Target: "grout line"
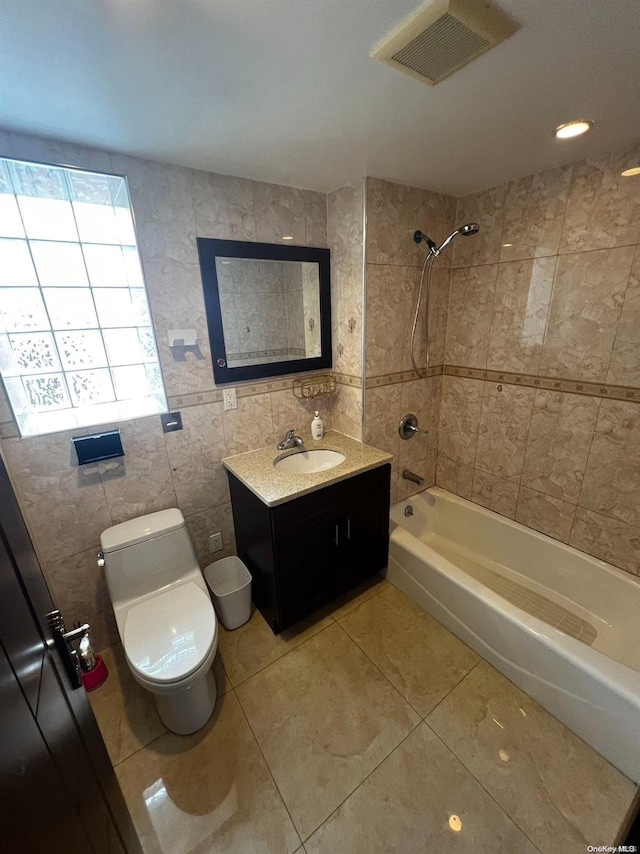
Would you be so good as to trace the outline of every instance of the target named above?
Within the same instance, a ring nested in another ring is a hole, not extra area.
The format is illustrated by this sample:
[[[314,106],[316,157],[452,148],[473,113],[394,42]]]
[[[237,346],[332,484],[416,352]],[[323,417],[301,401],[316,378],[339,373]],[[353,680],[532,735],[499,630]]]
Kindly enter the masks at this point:
[[[546,343],[549,329],[549,321],[551,314],[551,307],[556,285],[556,279],[559,263],[559,255],[556,254],[551,285],[545,318],[544,330],[540,347],[540,351],[537,363],[536,373],[539,375],[543,357],[545,344]],[[553,256],[543,256],[546,257],[555,257]]]
[[[301,845],[304,841],[295,823],[284,798],[269,764],[242,704],[234,689],[231,689],[234,695],[244,717],[258,749],[281,800]],[[296,852],[300,850],[300,846],[295,849]]]
[[[319,630],[304,640],[299,644],[289,649],[288,649],[275,659],[262,667],[254,673],[234,685],[228,672],[224,666],[221,653],[219,651],[220,657],[220,661],[224,669],[232,689],[234,689],[247,682],[256,675],[277,662],[292,652],[298,649],[310,640],[318,636],[331,627],[331,624]],[[325,610],[325,615],[320,619],[330,618],[333,624],[338,624],[338,621],[324,606],[318,610]],[[343,617],[352,612],[384,591],[385,587],[372,595],[369,599],[357,606],[356,606],[350,611],[343,615]]]
[[[421,719],[410,730],[391,751],[376,764],[371,770],[355,787],[352,791],[348,793],[345,797],[325,819],[303,841],[305,843],[322,827],[328,822],[331,818],[349,799],[382,764],[399,748],[414,731],[425,722]]]
[[[616,324],[615,332],[607,365],[607,371],[604,379],[607,380],[609,376],[617,342],[620,331],[620,327],[629,292],[631,282],[634,271],[635,263],[638,256],[638,250],[637,247],[632,256],[629,272],[625,289],[624,296]]]
[[[337,622],[349,615],[385,591],[388,587],[383,587],[383,588],[375,592],[367,599],[352,608],[348,611],[344,613],[338,618],[332,617]],[[378,574],[381,580],[386,581],[384,577]],[[386,582],[389,587],[393,586],[388,581]],[[328,615],[333,616],[332,613]]]
[[[425,720],[424,723],[428,726],[430,730],[446,749],[454,758],[476,782],[480,787],[514,826],[518,829],[534,848],[540,854],[540,850],[538,846],[534,844],[530,837],[520,825],[500,803],[496,798],[486,787],[482,782],[444,740],[434,728]]]
[[[397,695],[416,713],[421,720],[423,719],[421,714],[390,680],[388,676],[384,673],[376,663],[354,637],[352,637],[346,629],[338,622],[337,624],[347,637],[365,656],[371,663],[377,671],[386,681]]]
[[[532,422],[534,413],[535,401],[538,391],[534,390],[531,396],[531,401],[528,416],[528,421],[525,440],[524,439],[523,448],[522,461],[518,478],[517,485],[516,501],[512,518],[515,520],[517,513],[518,506],[520,498],[520,494],[523,487],[522,480],[526,461]]]
[[[500,275],[500,264],[499,261],[495,264],[496,268],[493,284],[493,297],[491,307],[491,317],[486,339],[486,352],[484,370],[488,369],[489,360],[491,349],[491,337],[494,326],[498,290],[497,286]],[[500,251],[499,249],[498,256],[499,258]]]
[[[570,542],[573,532],[577,515],[577,509],[582,506],[580,503],[584,487],[584,483],[592,453],[594,440],[596,434],[601,412],[602,403],[602,399],[598,400],[596,415],[591,433],[590,442],[583,472],[581,477],[580,488],[576,503],[576,507],[569,535],[569,542]],[[607,514],[602,513],[600,514],[608,517]],[[585,507],[584,509],[590,509]]]
[[[155,737],[145,744],[141,746],[134,751],[128,756],[120,760],[116,764],[112,763],[114,769],[119,766],[126,762],[134,756],[143,750],[145,750],[161,738],[171,732],[165,727],[164,731]]]
[[[424,716],[423,720],[426,724],[427,719],[456,688],[477,668],[480,663],[488,663],[487,661],[472,650],[478,657],[478,661],[473,665],[469,671],[460,678],[452,688],[448,691],[446,695],[442,697],[430,711]]]
[[[367,654],[359,645],[348,633],[340,624],[339,622],[334,620],[334,625],[339,628],[344,635],[347,639],[349,641],[353,643],[355,647],[359,649],[372,664],[376,670],[385,680],[389,684],[392,689],[400,698],[404,702],[418,715],[419,720],[402,739],[387,755],[380,759],[380,760],[354,789],[349,792],[345,797],[325,819],[307,836],[303,840],[301,835],[299,834],[301,838],[303,843],[305,842],[328,820],[363,783],[366,780],[400,745],[423,721],[422,716],[411,705],[400,693],[397,688],[393,685],[385,674],[380,671],[379,667],[371,660]],[[266,759],[262,753],[270,772],[271,774],[271,770]],[[260,746],[258,740],[254,733],[252,728],[252,732],[258,743],[259,748]],[[242,707],[240,700],[236,695],[238,701]],[[294,822],[294,826],[297,832],[297,827]],[[247,720],[251,729],[251,726],[247,718]],[[274,778],[274,783],[278,786]],[[319,632],[318,635],[321,634],[323,632]],[[372,599],[376,597],[375,596],[370,598]],[[364,601],[363,605],[367,603]],[[280,790],[278,789],[281,796]],[[317,635],[314,635],[315,638]],[[234,691],[235,694],[235,688]]]
[[[225,671],[226,672],[233,690],[234,690],[252,679],[267,668],[275,664],[289,654],[297,650],[310,640],[317,637],[329,628],[331,628],[332,623],[319,630],[295,646],[286,650],[280,655],[272,661],[266,664],[254,673],[234,684],[226,668]],[[221,654],[221,661],[224,668],[224,662]],[[334,624],[337,622],[332,618]]]
[[[636,242],[624,243],[618,246],[575,250],[568,252],[557,251],[544,255],[537,256],[525,255],[505,261],[494,261],[477,264],[465,264],[453,267],[451,269],[463,270],[468,269],[491,266],[495,264],[509,264],[555,257],[567,257],[575,255],[582,255],[590,253],[611,251],[613,249],[632,247],[640,245]]]
[[[580,161],[573,161],[570,165],[571,172],[566,192],[566,197],[560,230],[558,246],[558,255],[560,254],[560,250],[563,245],[563,240],[565,236],[565,229],[568,209],[572,193],[576,179],[576,167]]]

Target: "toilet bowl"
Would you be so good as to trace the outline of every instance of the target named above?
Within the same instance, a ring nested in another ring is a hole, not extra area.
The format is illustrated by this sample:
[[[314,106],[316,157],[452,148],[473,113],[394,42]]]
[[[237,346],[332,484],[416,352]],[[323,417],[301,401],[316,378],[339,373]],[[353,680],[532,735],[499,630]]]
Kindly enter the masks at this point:
[[[189,734],[201,728],[212,715],[217,693],[212,667],[218,640],[217,619],[181,511],[173,509],[150,514],[107,528],[101,535],[106,581],[127,663],[135,680],[153,695],[159,715],[168,729],[179,734]]]

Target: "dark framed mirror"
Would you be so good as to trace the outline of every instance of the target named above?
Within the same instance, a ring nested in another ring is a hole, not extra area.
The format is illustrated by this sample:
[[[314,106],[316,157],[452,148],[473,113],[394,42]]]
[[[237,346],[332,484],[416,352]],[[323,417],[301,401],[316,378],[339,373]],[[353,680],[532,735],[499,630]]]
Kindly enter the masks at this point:
[[[328,249],[203,238],[197,241],[215,381],[220,384],[327,368],[331,367],[330,255]]]

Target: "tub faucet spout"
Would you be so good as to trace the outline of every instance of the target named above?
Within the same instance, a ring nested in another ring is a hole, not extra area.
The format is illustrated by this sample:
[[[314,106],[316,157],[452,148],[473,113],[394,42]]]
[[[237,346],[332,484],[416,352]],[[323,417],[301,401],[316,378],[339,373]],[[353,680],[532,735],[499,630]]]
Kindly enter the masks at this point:
[[[424,478],[423,478],[409,470],[405,469],[402,474],[402,478],[414,483],[419,486],[422,486],[424,482]]]

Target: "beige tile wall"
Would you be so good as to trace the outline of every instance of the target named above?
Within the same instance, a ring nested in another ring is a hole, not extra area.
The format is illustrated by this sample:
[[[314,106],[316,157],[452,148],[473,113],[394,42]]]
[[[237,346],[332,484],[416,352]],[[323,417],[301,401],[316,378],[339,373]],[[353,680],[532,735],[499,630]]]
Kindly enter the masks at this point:
[[[201,563],[235,552],[235,541],[227,481],[220,458],[272,443],[290,427],[309,430],[313,406],[299,402],[291,393],[291,382],[251,385],[249,396],[238,396],[238,410],[225,413],[215,393],[195,236],[276,242],[285,234],[293,234],[295,242],[312,246],[327,246],[327,196],[318,193],[211,174],[22,135],[0,133],[0,154],[127,174],[167,395],[182,398],[183,432],[162,434],[159,416],[119,423],[126,455],[120,464],[78,468],[68,432],[26,439],[4,438],[1,447],[49,584],[67,620],[83,619],[92,623],[98,649],[117,639],[103,577],[96,565],[100,531],[112,524],[166,507],[177,506],[184,512]],[[175,362],[167,345],[167,330],[195,326],[204,359]],[[225,550],[212,556],[208,549],[208,534],[221,531]],[[346,413],[338,417],[342,426],[352,418],[352,401],[340,398]],[[331,426],[332,406],[322,410],[326,425]],[[0,421],[11,417],[3,400]],[[93,432],[89,429],[73,431],[73,435]],[[340,325],[341,299],[335,322]],[[345,244],[358,235],[348,232]]]
[[[534,387],[536,376],[640,387],[640,179],[620,177],[621,170],[640,161],[640,145],[596,160],[580,162],[517,180],[458,200],[455,223],[479,221],[481,233],[455,244],[444,361],[449,365],[526,375],[519,385],[447,375],[443,377],[437,473],[437,484],[636,574],[640,567],[640,406],[636,403]]]
[[[327,229],[328,243],[331,253],[332,299],[332,331],[333,367],[336,374],[354,378],[356,384],[350,386],[340,383],[334,400],[333,425],[338,431],[362,440],[363,404],[363,304],[364,284],[363,253],[365,205],[365,181],[343,187],[329,194],[327,198]]]
[[[80,471],[74,463],[69,432],[30,439],[4,438],[2,449],[54,596],[69,618],[93,621],[99,648],[115,638],[103,577],[94,564],[100,531],[112,523],[167,506],[182,508],[202,564],[209,562],[208,533],[222,530],[226,554],[235,549],[227,481],[219,459],[275,441],[289,427],[308,428],[314,406],[296,401],[286,381],[247,385],[235,412],[224,412],[214,385],[195,243],[195,235],[272,242],[289,233],[302,244],[331,247],[334,371],[345,378],[335,398],[321,409],[326,424],[394,453],[392,500],[418,490],[398,476],[405,467],[440,485],[637,574],[640,564],[640,424],[638,404],[581,395],[445,375],[418,379],[412,372],[408,346],[413,307],[425,252],[411,237],[418,227],[440,242],[461,222],[478,220],[480,235],[455,241],[453,253],[441,256],[434,269],[430,313],[430,363],[640,386],[640,194],[632,179],[619,179],[619,170],[638,161],[639,149],[538,174],[460,200],[372,178],[325,195],[159,164],[82,147],[0,132],[0,154],[128,174],[166,390],[183,412],[183,433],[161,434],[157,416],[120,424],[127,455],[119,465]],[[196,327],[204,359],[175,362],[165,341],[168,328]],[[412,410],[429,433],[401,443],[396,430],[401,416]],[[0,400],[0,423],[10,416],[4,400]],[[424,363],[425,342],[418,340],[418,361]]]
[[[425,231],[435,242],[441,242],[453,229],[455,200],[441,194],[377,179],[366,178],[366,283],[364,440],[395,454],[392,469],[392,502],[434,484],[435,478],[441,386],[441,377],[418,378],[412,367],[409,342],[422,265],[427,254],[425,244],[417,245],[412,238],[416,230]],[[444,255],[434,265],[429,311],[430,325],[430,367],[443,364],[447,306],[450,283],[450,256]],[[410,412],[416,413],[421,428],[429,431],[428,435],[420,434],[407,441],[399,439],[398,428],[401,417]],[[426,303],[422,301],[415,352],[417,364],[422,367],[425,363],[425,335]],[[401,478],[401,474],[405,467],[424,478],[424,485],[419,487]],[[377,378],[383,384],[373,385]]]

